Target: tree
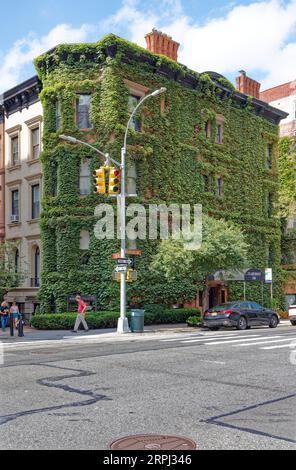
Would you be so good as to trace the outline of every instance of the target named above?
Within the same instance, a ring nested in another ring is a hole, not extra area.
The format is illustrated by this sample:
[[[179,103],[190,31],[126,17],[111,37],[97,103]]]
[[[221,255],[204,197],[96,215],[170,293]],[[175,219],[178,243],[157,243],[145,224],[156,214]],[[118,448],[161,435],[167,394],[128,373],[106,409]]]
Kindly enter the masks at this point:
[[[182,237],[178,240],[169,239],[160,243],[158,251],[154,257],[151,268],[155,272],[162,272],[165,277],[169,279],[181,280],[185,277],[190,278],[198,284],[203,284],[203,309],[207,308],[206,304],[209,291],[209,276],[219,270],[237,270],[247,266],[247,257],[248,247],[242,230],[234,224],[221,219],[216,219],[203,214],[202,233],[202,243],[200,249],[195,251],[189,251],[184,248],[185,241]]]
[[[16,251],[18,248],[18,243],[14,242],[4,242],[0,244],[0,298],[12,289],[17,287],[22,281],[24,277],[24,273],[17,269],[16,264]]]

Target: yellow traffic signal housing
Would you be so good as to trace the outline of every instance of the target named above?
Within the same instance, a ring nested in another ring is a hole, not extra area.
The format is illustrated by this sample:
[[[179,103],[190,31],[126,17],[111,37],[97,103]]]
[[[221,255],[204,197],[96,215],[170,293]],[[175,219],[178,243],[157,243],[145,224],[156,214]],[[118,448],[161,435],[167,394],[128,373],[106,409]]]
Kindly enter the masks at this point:
[[[126,280],[128,282],[133,282],[137,281],[137,271],[132,269],[130,269],[127,271],[127,275]]]
[[[137,281],[138,277],[137,275],[137,271],[132,269],[129,269],[126,273],[126,282],[132,283],[133,282]],[[121,282],[121,278],[122,274],[114,271],[113,276],[114,281]]]
[[[109,195],[118,195],[120,192],[120,172],[118,169],[114,168],[111,167],[109,170],[109,187],[108,191]]]
[[[106,172],[107,168],[103,167],[99,169],[98,169],[93,172],[94,182],[94,193],[99,194],[106,194]]]

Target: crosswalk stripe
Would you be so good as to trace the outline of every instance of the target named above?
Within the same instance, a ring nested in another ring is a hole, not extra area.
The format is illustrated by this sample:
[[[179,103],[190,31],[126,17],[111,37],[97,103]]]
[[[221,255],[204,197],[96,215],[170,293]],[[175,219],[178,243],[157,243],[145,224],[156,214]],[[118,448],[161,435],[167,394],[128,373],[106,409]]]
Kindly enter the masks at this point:
[[[266,344],[282,342],[289,342],[292,340],[288,339],[279,339],[273,340],[272,339],[265,341],[261,341],[252,343],[248,343],[236,345],[233,345],[233,347],[244,347],[257,345]],[[281,336],[273,336],[273,338],[278,338]]]
[[[216,341],[208,343],[204,343],[207,345],[218,345],[223,344],[236,343],[250,341],[258,341],[259,339],[263,339],[268,338],[265,336],[255,335],[253,335],[258,337],[249,338],[239,339],[231,340],[233,339],[222,341]]]
[[[259,349],[265,350],[269,350],[282,348],[286,348],[295,349],[290,345],[292,344],[284,344],[286,345],[281,345],[273,346],[263,347]]]
[[[182,340],[179,342],[184,343],[189,343],[202,342],[213,341],[217,341],[217,337],[211,337],[213,338],[205,337],[203,338],[202,338],[191,340]],[[233,338],[233,336],[227,337],[229,336],[224,336],[226,337],[221,337],[222,340],[226,342],[231,341]],[[243,340],[245,341],[249,340],[247,339]],[[256,336],[258,335],[253,335]]]
[[[177,337],[163,340],[159,340],[162,342],[166,342],[183,341],[197,341],[202,340],[202,341],[206,340],[217,339],[217,336],[210,336],[205,335],[203,336],[199,335],[198,337],[188,336]],[[218,336],[218,338],[232,338],[235,336],[231,335],[224,336],[220,335],[222,336]]]

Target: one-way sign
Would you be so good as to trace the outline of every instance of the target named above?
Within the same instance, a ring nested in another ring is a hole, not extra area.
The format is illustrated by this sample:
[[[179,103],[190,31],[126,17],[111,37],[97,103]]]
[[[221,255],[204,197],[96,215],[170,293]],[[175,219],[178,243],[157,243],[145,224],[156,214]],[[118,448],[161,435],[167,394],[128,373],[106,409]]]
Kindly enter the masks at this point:
[[[120,273],[126,273],[128,269],[128,267],[126,266],[119,266],[115,267],[115,272]]]
[[[128,266],[128,267],[132,265],[133,261],[130,259],[124,258],[120,258],[118,259],[117,260],[117,266]]]

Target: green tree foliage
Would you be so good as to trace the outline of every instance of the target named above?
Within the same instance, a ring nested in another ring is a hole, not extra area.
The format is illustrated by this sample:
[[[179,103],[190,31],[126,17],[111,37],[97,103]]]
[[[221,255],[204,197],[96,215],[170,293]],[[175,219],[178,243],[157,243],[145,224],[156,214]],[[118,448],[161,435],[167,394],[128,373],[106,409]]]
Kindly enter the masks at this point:
[[[171,239],[160,243],[157,254],[155,255],[151,268],[154,272],[162,272],[167,279],[172,279],[179,281],[184,278],[191,279],[197,284],[203,283],[205,287],[205,294],[207,294],[208,283],[206,278],[219,270],[232,270],[246,267],[249,247],[245,240],[245,238],[241,228],[227,221],[206,216],[203,216],[202,237],[202,243],[200,249],[192,251],[186,250],[184,247],[185,242],[184,238],[177,240]]]
[[[15,254],[18,247],[18,244],[14,242],[7,242],[3,243],[0,243],[0,299],[8,292],[13,289],[17,287],[22,281],[24,277],[25,273],[18,270],[16,270],[15,259]]]

